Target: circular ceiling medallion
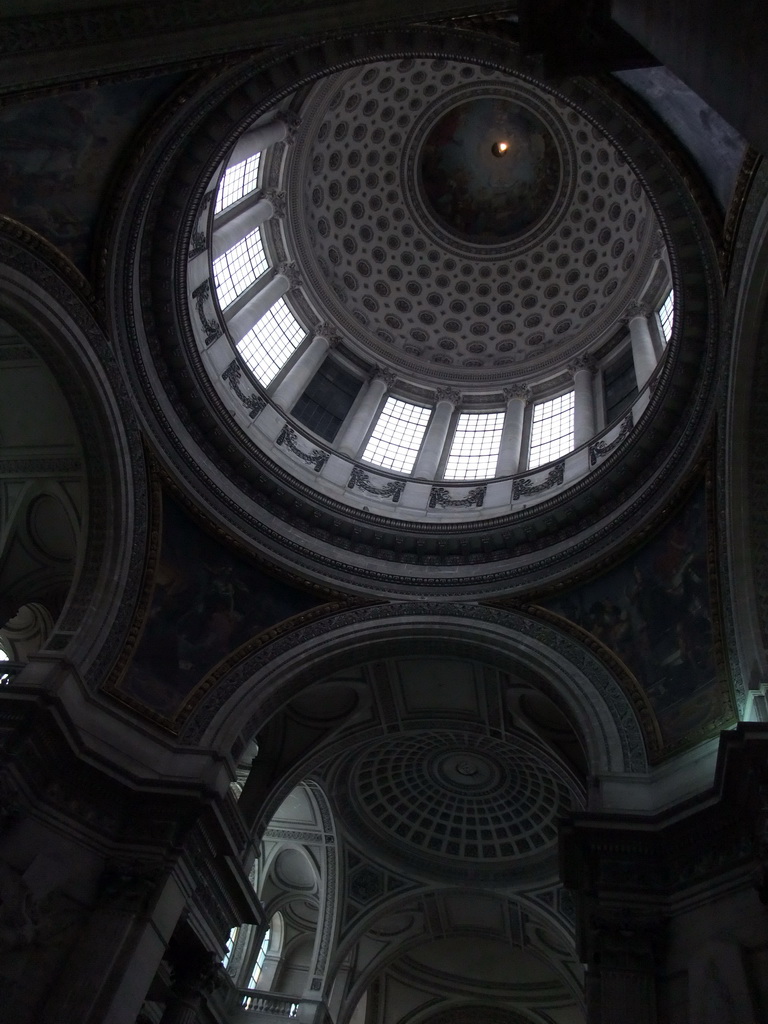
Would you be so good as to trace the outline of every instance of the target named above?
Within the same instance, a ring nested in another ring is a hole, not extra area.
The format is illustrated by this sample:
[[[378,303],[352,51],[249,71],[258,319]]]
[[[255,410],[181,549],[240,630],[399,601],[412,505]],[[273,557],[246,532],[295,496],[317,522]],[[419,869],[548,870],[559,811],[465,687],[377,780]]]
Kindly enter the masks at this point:
[[[420,156],[421,185],[430,210],[445,228],[476,244],[496,245],[510,241],[531,228],[548,212],[558,193],[561,175],[558,150],[553,136],[540,119],[517,103],[497,97],[476,99],[457,105],[442,115],[426,137]]]
[[[430,864],[463,870],[468,861],[474,871],[483,864],[496,869],[531,860],[555,850],[558,818],[582,802],[577,786],[554,758],[517,735],[511,743],[481,735],[443,730],[394,736],[369,747],[350,761],[346,769],[348,804],[357,823],[412,859],[420,850]]]

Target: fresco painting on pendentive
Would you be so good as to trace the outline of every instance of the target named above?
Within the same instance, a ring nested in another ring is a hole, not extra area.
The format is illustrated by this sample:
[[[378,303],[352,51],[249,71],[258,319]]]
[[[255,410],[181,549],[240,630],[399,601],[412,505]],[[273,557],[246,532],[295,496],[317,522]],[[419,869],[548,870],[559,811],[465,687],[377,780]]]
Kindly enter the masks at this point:
[[[226,655],[262,631],[321,603],[317,598],[267,575],[255,566],[238,558],[231,550],[202,531],[172,499],[163,498],[163,533],[153,595],[144,630],[130,668],[119,689],[164,716],[173,717],[199,681]]]
[[[87,276],[94,229],[116,169],[125,156],[131,139],[182,79],[182,75],[173,74],[123,83],[110,83],[0,106],[0,213],[14,218],[58,247]]]
[[[727,703],[730,699],[727,683],[719,679],[714,654],[714,634],[708,582],[705,490],[702,485],[688,503],[654,539],[606,574],[543,605],[591,633],[623,661],[646,692],[658,720],[664,746],[668,748],[684,742],[687,735],[722,715],[725,691]]]

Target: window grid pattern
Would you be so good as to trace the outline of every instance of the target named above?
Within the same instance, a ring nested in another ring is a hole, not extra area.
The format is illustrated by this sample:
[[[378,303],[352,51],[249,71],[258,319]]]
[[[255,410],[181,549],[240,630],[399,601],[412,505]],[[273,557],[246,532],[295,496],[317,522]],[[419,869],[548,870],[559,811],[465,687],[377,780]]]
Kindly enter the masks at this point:
[[[574,392],[572,391],[547,401],[536,403],[533,409],[528,468],[533,469],[552,461],[570,452],[574,446]]]
[[[222,309],[227,307],[269,267],[261,238],[260,228],[257,228],[213,262],[213,271],[217,295]]]
[[[504,419],[504,412],[464,413],[460,415],[453,438],[444,474],[444,479],[451,480],[483,479],[494,475],[500,448]]]
[[[662,333],[665,343],[669,343],[671,338],[674,320],[674,309],[675,305],[674,298],[674,290],[671,290],[662,304],[658,314]]]
[[[257,153],[226,169],[218,189],[214,213],[218,214],[257,188],[258,174],[261,154]]]
[[[405,473],[411,472],[423,440],[431,412],[429,408],[413,405],[389,396],[378,419],[362,456],[363,460],[383,468]]]
[[[260,948],[249,982],[248,988],[256,988],[258,984],[268,950],[270,939],[270,929],[268,928],[262,941]]]
[[[237,348],[249,368],[262,386],[267,387],[273,380],[299,346],[305,335],[304,329],[289,310],[283,298],[276,301],[239,343]]]

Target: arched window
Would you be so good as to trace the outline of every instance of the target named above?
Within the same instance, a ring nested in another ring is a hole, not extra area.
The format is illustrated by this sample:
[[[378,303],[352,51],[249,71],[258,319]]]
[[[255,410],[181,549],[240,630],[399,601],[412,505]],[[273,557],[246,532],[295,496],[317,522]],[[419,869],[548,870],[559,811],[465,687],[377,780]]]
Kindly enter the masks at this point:
[[[271,933],[271,928],[268,927],[262,940],[251,974],[247,988],[256,988],[258,984],[266,957],[269,946]]]

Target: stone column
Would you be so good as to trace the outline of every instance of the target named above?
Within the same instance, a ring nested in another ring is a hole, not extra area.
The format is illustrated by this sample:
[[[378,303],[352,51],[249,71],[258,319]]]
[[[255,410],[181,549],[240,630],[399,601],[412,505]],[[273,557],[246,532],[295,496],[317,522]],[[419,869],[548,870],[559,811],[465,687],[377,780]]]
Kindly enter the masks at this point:
[[[590,953],[586,979],[587,1017],[589,1024],[615,1024],[620,1021],[631,1021],[635,1024],[658,1024],[657,989],[657,975],[664,945],[664,926],[662,920],[634,913],[622,913],[617,909],[611,913],[597,912],[591,916],[588,944]]]
[[[221,964],[214,953],[201,950],[187,953],[183,958],[178,957],[172,969],[172,991],[161,1019],[161,1024],[200,1024],[199,1011],[204,998],[223,982]]]
[[[174,880],[156,873],[156,868],[130,865],[125,867],[110,867],[103,875],[96,906],[92,910],[62,970],[54,982],[48,998],[36,1017],[40,1024],[58,1024],[65,1020],[94,1024],[107,1020],[116,1024],[129,1024],[134,1021],[183,907],[183,898]]]
[[[630,335],[633,359],[638,390],[642,390],[656,368],[657,362],[656,354],[648,319],[651,311],[645,304],[633,304],[627,311],[627,319]]]
[[[414,466],[413,476],[431,480],[435,478],[445,446],[454,409],[461,399],[460,392],[450,388],[443,388],[436,392],[436,405]]]
[[[239,208],[237,214],[225,222],[214,226],[210,250],[212,259],[216,259],[243,240],[250,233],[273,216],[280,207],[280,194],[274,192],[260,197],[255,203],[248,205],[245,209]]]
[[[594,360],[588,354],[578,358],[568,365],[568,369],[574,380],[574,448],[577,448],[591,440],[595,433],[595,415],[593,385],[595,370]]]
[[[531,389],[525,384],[519,383],[505,387],[503,391],[507,402],[500,449],[496,470],[496,477],[512,475],[520,471],[523,437],[525,409],[532,396]]]
[[[337,340],[333,333],[331,324],[319,324],[309,345],[305,347],[275,389],[272,396],[276,404],[284,410],[289,412],[321,366],[328,352]]]
[[[385,370],[378,370],[371,378],[364,392],[357,401],[356,406],[347,417],[338,433],[336,445],[337,450],[352,457],[356,456],[366,439],[386,393],[394,385],[396,378],[392,372]]]
[[[235,146],[227,166],[233,166],[262,151],[269,146],[281,141],[293,139],[301,122],[298,116],[286,112],[278,116],[271,122],[258,126],[243,134]]]
[[[230,335],[235,343],[239,343],[243,338],[276,302],[294,286],[298,281],[292,266],[281,265],[277,274],[253,294],[248,297],[242,306],[236,308],[237,299],[234,304],[237,311],[226,319]]]

